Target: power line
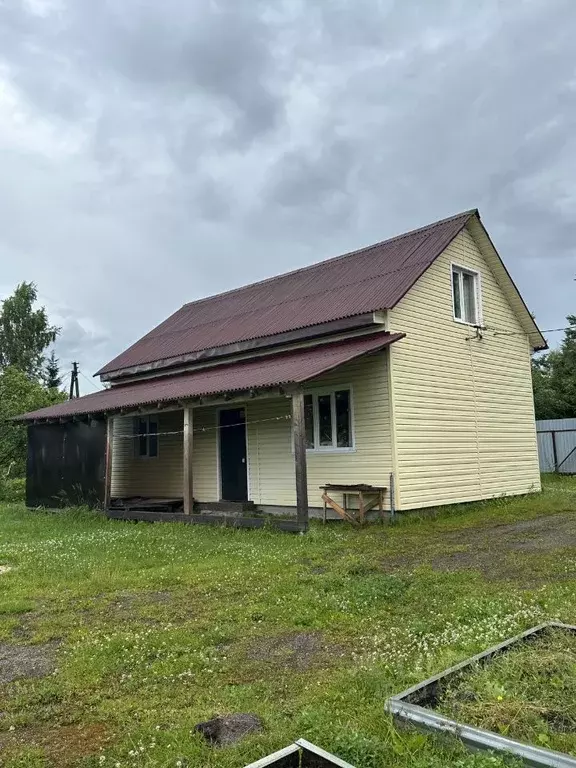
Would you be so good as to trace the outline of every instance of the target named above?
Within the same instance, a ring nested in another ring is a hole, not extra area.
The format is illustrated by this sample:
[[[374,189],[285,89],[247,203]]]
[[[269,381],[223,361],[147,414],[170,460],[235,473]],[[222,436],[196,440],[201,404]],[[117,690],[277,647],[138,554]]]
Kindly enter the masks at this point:
[[[200,427],[193,430],[193,434],[200,434],[240,426],[245,426],[262,423],[283,421],[290,422],[292,418],[290,414],[284,414],[286,415],[256,420],[244,421],[227,425],[220,425],[213,427]],[[179,430],[174,430],[158,432],[133,433],[115,434],[114,438],[138,438],[144,436],[160,436],[179,435],[184,434],[184,429]],[[10,423],[19,426],[26,426],[26,423],[22,422],[13,421],[9,418],[5,419],[0,419],[0,423]],[[140,418],[149,415],[143,413],[141,417],[137,414],[124,414],[124,417]],[[121,414],[113,414],[111,418],[119,418]],[[83,414],[69,414],[70,419],[74,416],[80,416]]]
[[[240,426],[245,426],[268,422],[291,421],[291,414],[258,420],[244,421],[228,425],[221,425],[213,427],[202,427],[197,429],[193,429],[193,434],[199,434]],[[179,435],[184,433],[183,429],[181,430],[176,430],[157,432],[153,432],[114,434],[114,438],[124,438],[135,439],[140,437],[153,436]],[[139,418],[137,415],[133,418]]]
[[[97,391],[99,392],[104,391],[99,387],[91,380],[79,369],[78,372],[90,385],[92,387]]]
[[[487,328],[488,331],[493,332],[494,336],[502,336],[527,335],[526,332],[512,332],[496,330]],[[541,335],[542,334],[560,332],[564,332],[570,330],[576,330],[576,326],[567,326],[569,327],[540,330]]]

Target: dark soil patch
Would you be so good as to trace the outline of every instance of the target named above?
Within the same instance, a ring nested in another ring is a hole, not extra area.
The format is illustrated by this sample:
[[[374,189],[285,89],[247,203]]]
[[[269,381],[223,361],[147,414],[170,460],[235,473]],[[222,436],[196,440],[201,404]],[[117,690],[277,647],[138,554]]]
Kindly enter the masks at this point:
[[[520,557],[524,553],[535,553],[542,554],[558,552],[576,546],[576,515],[570,512],[507,524],[499,524],[448,532],[443,537],[441,551],[436,540],[429,546],[424,542],[419,541],[417,551],[387,558],[381,566],[387,573],[428,564],[436,571],[447,572],[469,570],[479,571],[487,580],[519,580],[527,586],[535,586],[543,580],[550,580],[550,573],[541,579],[533,571],[528,559]],[[556,579],[565,578],[557,574]]]
[[[0,753],[7,756],[11,753],[16,753],[24,747],[28,748],[33,747],[41,749],[49,760],[56,766],[74,766],[83,758],[99,753],[100,749],[107,746],[113,737],[102,724],[62,726],[54,728],[25,728],[10,732],[0,733]]]
[[[31,611],[23,611],[20,615],[19,625],[13,630],[13,636],[16,641],[32,642],[42,625],[46,623],[52,625],[57,614],[61,616],[60,625],[62,629],[62,634],[66,635],[66,629],[80,625],[90,626],[96,624],[108,623],[115,626],[126,621],[137,622],[146,626],[154,626],[171,621],[184,623],[197,616],[197,611],[191,600],[187,602],[167,591],[141,591],[112,594],[101,593],[90,598],[73,598],[65,605],[56,601],[42,601],[38,603],[38,609]]]
[[[246,658],[253,661],[266,662],[290,669],[297,670],[305,670],[323,663],[328,659],[340,658],[343,654],[343,648],[337,645],[325,643],[321,632],[299,632],[270,637],[261,638],[251,643],[246,652]]]
[[[210,744],[218,746],[224,746],[236,743],[251,733],[262,731],[262,722],[258,717],[252,714],[244,713],[233,714],[217,717],[209,721],[197,724],[194,728],[194,730],[201,733]]]
[[[44,644],[28,645],[14,645],[0,642],[0,685],[15,680],[25,678],[35,678],[47,676],[54,670],[54,657],[58,643],[52,642]]]
[[[41,613],[37,611],[23,611],[19,616],[19,623],[12,631],[12,637],[18,642],[32,641],[34,627]]]
[[[303,558],[300,562],[306,567],[308,568],[310,573],[316,575],[322,574],[327,571],[327,567],[324,563],[313,560],[309,558]]]
[[[112,599],[110,604],[115,606],[121,610],[130,611],[130,609],[143,605],[168,604],[172,602],[174,598],[171,592],[163,591],[151,591],[149,592],[124,592],[117,595]]]

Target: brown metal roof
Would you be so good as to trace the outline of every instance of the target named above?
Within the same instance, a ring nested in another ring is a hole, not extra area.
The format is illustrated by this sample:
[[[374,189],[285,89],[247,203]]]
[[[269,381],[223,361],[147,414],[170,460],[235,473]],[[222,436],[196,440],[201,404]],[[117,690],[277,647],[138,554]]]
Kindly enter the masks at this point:
[[[147,380],[135,384],[115,386],[109,389],[25,414],[17,420],[25,420],[65,418],[77,415],[113,412],[120,409],[210,395],[291,384],[300,384],[360,356],[380,351],[405,335],[380,332],[371,334],[311,347],[198,370],[189,373]]]
[[[98,373],[102,374],[177,357],[198,351],[277,334],[369,312],[392,308],[478,211],[472,210],[363,249],[215,296],[187,304],[145,336],[102,368]]]

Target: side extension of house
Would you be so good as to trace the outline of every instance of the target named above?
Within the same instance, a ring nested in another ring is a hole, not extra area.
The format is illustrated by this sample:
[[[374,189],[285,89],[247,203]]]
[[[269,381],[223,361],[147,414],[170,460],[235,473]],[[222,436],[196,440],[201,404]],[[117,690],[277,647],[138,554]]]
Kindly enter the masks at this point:
[[[395,441],[394,450],[398,509],[409,509],[478,500],[502,495],[522,494],[541,490],[530,370],[531,346],[527,334],[487,259],[490,245],[486,242],[484,253],[480,250],[477,232],[467,226],[451,243],[389,314],[389,330],[401,328],[407,336],[391,349],[391,391]],[[453,313],[452,264],[478,273],[482,331],[457,321]]]

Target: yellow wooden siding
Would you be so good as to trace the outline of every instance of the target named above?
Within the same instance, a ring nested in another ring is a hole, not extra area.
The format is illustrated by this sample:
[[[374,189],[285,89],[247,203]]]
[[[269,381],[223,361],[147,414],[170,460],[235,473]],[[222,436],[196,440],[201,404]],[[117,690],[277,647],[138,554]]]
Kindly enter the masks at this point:
[[[193,437],[193,492],[195,501],[217,501],[220,497],[220,492],[218,487],[217,464],[217,410],[214,406],[193,409],[194,432]]]
[[[320,378],[305,391],[350,385],[352,390],[355,448],[354,452],[307,452],[309,506],[314,507],[322,506],[319,484],[332,483],[368,483],[388,486],[391,469],[391,447],[387,363],[387,353],[380,353],[348,364]],[[251,401],[247,406],[250,498],[258,504],[267,505],[296,506],[294,461],[291,440],[291,425],[288,418],[291,407],[289,398]]]
[[[183,479],[182,463],[183,449],[183,441],[182,434],[167,434],[159,436],[159,445],[158,456],[153,458],[140,457],[136,455],[133,422],[133,416],[114,417],[114,432],[112,460],[112,477],[111,492],[113,497],[123,497],[140,495],[157,497],[176,498],[182,497]],[[169,411],[158,414],[159,432],[181,432],[183,428],[183,411]]]
[[[528,338],[469,232],[464,229],[389,315],[389,330],[406,332],[407,336],[392,347],[391,377],[397,459],[398,504],[403,509],[481,499],[504,494],[518,494],[540,489]],[[474,339],[475,329],[453,320],[451,277],[451,262],[478,271],[481,275],[483,322],[488,328],[482,340]],[[496,336],[496,330],[514,334]]]
[[[114,430],[112,476],[112,497],[123,497],[136,495],[175,498],[182,498],[183,491],[183,411],[169,411],[158,414],[160,432],[177,432],[171,435],[160,435],[158,458],[143,458],[136,456],[133,436],[133,416],[114,418]],[[194,408],[193,472],[194,498],[201,501],[214,501],[218,499],[217,476],[216,408]]]

